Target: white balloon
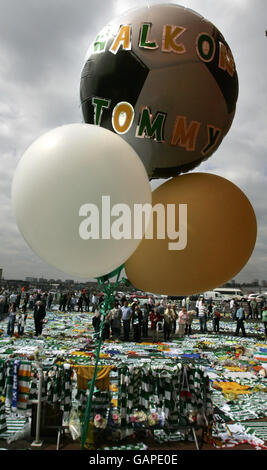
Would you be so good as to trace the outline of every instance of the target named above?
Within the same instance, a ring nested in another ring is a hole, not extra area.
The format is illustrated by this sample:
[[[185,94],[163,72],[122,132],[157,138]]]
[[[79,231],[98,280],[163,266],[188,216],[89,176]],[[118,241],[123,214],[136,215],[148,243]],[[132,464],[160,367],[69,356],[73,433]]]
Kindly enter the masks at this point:
[[[25,240],[34,252],[51,265],[68,274],[81,277],[98,277],[109,273],[124,263],[135,250],[141,241],[129,235],[129,225],[133,230],[134,204],[151,204],[151,190],[146,171],[140,159],[131,146],[115,133],[97,126],[86,124],[68,124],[54,129],[38,138],[26,151],[19,162],[13,179],[12,190],[12,203],[17,225]],[[108,211],[108,201],[110,201],[110,211]],[[146,228],[144,223],[142,235]]]

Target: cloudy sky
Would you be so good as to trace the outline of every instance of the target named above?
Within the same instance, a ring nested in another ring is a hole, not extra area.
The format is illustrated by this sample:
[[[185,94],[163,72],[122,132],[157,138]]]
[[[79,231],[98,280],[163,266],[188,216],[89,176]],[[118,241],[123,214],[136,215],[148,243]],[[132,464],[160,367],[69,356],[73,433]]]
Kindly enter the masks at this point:
[[[1,92],[0,109],[0,265],[4,270],[4,278],[23,279],[28,276],[65,279],[70,277],[52,268],[33,253],[19,233],[11,208],[11,184],[18,161],[29,145],[42,134],[57,126],[82,121],[79,99],[80,72],[87,49],[98,33],[113,17],[132,7],[164,2],[165,1],[113,0],[1,0],[0,31],[0,88]],[[236,64],[239,80],[239,96],[236,115],[231,128],[218,150],[196,170],[214,173],[228,178],[243,190],[253,205],[258,220],[258,238],[254,252],[246,266],[235,279],[242,281],[267,279],[267,122],[266,114],[267,104],[267,38],[264,33],[267,28],[267,0],[179,0],[179,4],[193,9],[215,24],[222,33],[231,48]]]

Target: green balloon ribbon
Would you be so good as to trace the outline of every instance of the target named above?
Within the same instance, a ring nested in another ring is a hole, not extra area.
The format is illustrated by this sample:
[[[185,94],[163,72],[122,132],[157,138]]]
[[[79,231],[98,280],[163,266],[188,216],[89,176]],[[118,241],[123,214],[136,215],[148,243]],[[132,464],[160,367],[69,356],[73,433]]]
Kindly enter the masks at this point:
[[[100,310],[103,316],[100,326],[100,332],[95,354],[95,365],[94,372],[92,380],[88,382],[89,394],[83,420],[83,424],[81,440],[81,447],[83,450],[86,440],[90,421],[90,417],[92,405],[92,401],[96,378],[97,376],[100,351],[102,343],[102,337],[103,329],[105,318],[109,310],[113,308],[115,300],[115,296],[114,294],[120,285],[129,285],[128,279],[124,278],[120,279],[121,273],[125,265],[121,265],[120,267],[108,274],[101,277],[96,278],[99,286],[104,294],[104,299],[100,306]],[[116,276],[116,281],[112,284],[110,283],[110,279]]]

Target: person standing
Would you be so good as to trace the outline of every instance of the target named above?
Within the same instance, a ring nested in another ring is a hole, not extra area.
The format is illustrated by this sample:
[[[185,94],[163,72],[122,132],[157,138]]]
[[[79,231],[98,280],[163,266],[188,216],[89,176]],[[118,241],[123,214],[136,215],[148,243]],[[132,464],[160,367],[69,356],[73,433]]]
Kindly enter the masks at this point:
[[[265,333],[265,339],[267,339],[267,305],[264,305],[262,312],[262,319],[264,327]]]
[[[188,295],[186,298],[186,305],[187,313],[190,309],[190,298]]]
[[[29,310],[33,310],[34,308],[34,298],[33,294],[30,294],[29,299]]]
[[[232,316],[233,320],[236,320],[237,317],[236,316],[237,309],[239,308],[239,305],[236,299],[234,299],[233,314]]]
[[[45,308],[46,310],[47,302],[47,298],[48,296],[47,292],[44,292],[41,297],[42,304],[43,304]]]
[[[207,332],[207,309],[204,300],[199,304],[199,319],[200,329],[201,333]]]
[[[68,299],[68,294],[66,291],[63,295],[63,304],[62,306],[63,308],[64,313],[66,310]]]
[[[208,304],[207,308],[208,312],[208,316],[209,318],[212,317],[213,306],[213,302],[211,298],[208,300]]]
[[[178,315],[176,312],[176,306],[174,303],[171,308],[172,324],[172,330],[175,335],[176,329],[176,323]]]
[[[119,339],[121,332],[121,324],[122,312],[119,306],[118,302],[116,302],[113,309],[111,311],[111,326],[112,338],[116,340],[117,339]]]
[[[97,299],[95,293],[93,293],[92,296],[91,300],[92,306],[92,312],[94,312],[96,308],[97,304]]]
[[[3,300],[3,318],[7,316],[9,307],[9,303],[7,302],[9,302],[7,292],[3,291],[1,295],[1,299]]]
[[[92,318],[92,325],[94,329],[94,335],[95,339],[99,339],[100,329],[101,320],[101,316],[100,312],[96,309]]]
[[[6,298],[4,291],[1,291],[0,296],[0,301],[1,299],[4,303]]]
[[[151,330],[152,334],[152,338],[153,342],[155,342],[157,338],[157,323],[162,320],[162,316],[160,314],[157,310],[157,308],[154,308],[152,312],[150,314]]]
[[[209,317],[212,313],[212,304],[213,302],[212,297],[209,297],[207,301],[207,305],[208,315]]]
[[[236,320],[237,322],[235,336],[238,336],[239,334],[239,330],[241,329],[243,338],[244,337],[246,337],[244,322],[245,315],[244,310],[242,306],[241,306],[237,309],[236,316]]]
[[[71,310],[71,293],[68,291],[66,294],[66,306],[67,312],[70,312]]]
[[[9,298],[10,305],[14,304],[16,308],[17,295],[13,292],[12,292]]]
[[[21,293],[18,293],[17,296],[15,304],[16,308],[19,309],[20,307],[21,297]]]
[[[70,313],[71,312],[75,311],[76,301],[75,293],[73,292],[72,292],[70,300],[69,309]]]
[[[53,295],[50,291],[48,297],[47,301],[47,305],[48,311],[51,311],[52,304],[53,300]]]
[[[251,318],[252,320],[253,316],[251,305],[251,302],[249,301],[247,302],[248,310],[247,319]]]
[[[102,336],[103,340],[104,341],[108,339],[109,339],[110,335],[111,323],[111,312],[106,313],[106,314],[104,318],[103,328],[103,332]]]
[[[5,299],[1,297],[0,298],[0,322],[4,317],[5,303]]]
[[[140,342],[141,340],[141,334],[142,316],[142,312],[139,306],[140,305],[136,305],[134,310],[132,314],[132,321],[134,336],[134,341],[136,342]]]
[[[149,295],[148,302],[149,311],[152,312],[155,306],[153,298],[150,296]]]
[[[167,310],[171,319],[170,324],[170,334],[171,332],[175,333],[176,329],[176,321],[177,315],[175,311],[176,307],[175,305],[171,306],[171,304],[167,304],[167,308],[164,312],[164,314]]]
[[[81,293],[78,299],[78,310],[76,311],[80,312],[79,311],[83,312],[83,299],[84,301],[83,296]]]
[[[34,314],[35,332],[35,336],[38,336],[42,334],[43,322],[44,319],[46,314],[45,307],[42,301],[38,300],[35,305],[34,310]]]
[[[42,299],[42,291],[39,289],[36,294],[36,303],[37,301]]]
[[[193,310],[188,310],[187,312],[187,316],[185,330],[185,334],[187,334],[191,335],[192,331],[191,329],[192,327],[193,315],[194,317],[195,311]]]
[[[163,318],[165,310],[164,306],[164,302],[162,299],[159,304],[157,306],[157,311],[161,316]]]
[[[252,299],[250,302],[250,306],[252,311],[252,317],[253,319],[257,319],[257,304],[256,300]]]
[[[213,326],[213,330],[215,333],[219,333],[220,325],[220,314],[216,305],[213,302],[212,307],[212,316]]]
[[[230,309],[230,313],[232,316],[233,318],[234,308],[234,299],[233,297],[230,301],[229,307]]]
[[[126,301],[125,300],[124,304],[121,309],[122,313],[123,330],[124,334],[124,341],[129,341],[130,331],[130,322],[132,314],[131,309],[128,305],[128,302]]]
[[[18,331],[18,335],[21,336],[25,333],[24,332],[25,323],[27,315],[20,311],[18,311],[16,318],[17,325]]]
[[[185,329],[187,320],[187,315],[186,308],[185,305],[179,313],[178,316],[178,326],[179,324],[178,335],[180,337],[184,337],[185,333]]]
[[[225,317],[227,312],[229,311],[228,304],[229,302],[227,300],[223,300],[221,304],[221,314]]]
[[[24,333],[24,328],[26,323],[27,315],[27,306],[29,299],[29,293],[26,293],[26,295],[24,299],[23,300],[21,310],[22,314],[22,318],[20,319],[20,323],[19,334],[23,335]]]
[[[23,302],[23,306],[25,306],[25,310],[26,312],[27,308],[29,301],[30,294],[27,292],[26,294]]]
[[[9,312],[7,329],[7,333],[9,336],[13,336],[14,332],[15,323],[16,317],[16,308],[15,303],[12,303],[9,308],[8,312]]]
[[[61,291],[59,301],[59,311],[62,311],[63,307],[63,294]]]
[[[86,291],[83,295],[84,302],[85,306],[85,311],[89,312],[89,310],[90,302],[89,295]]]
[[[196,310],[196,315],[198,318],[199,314],[199,307],[201,304],[202,299],[199,297],[196,302],[195,308]]]
[[[164,301],[162,298],[159,304],[155,305],[156,311],[159,315],[159,316],[163,322],[163,328],[161,324],[160,326],[160,330],[162,330],[162,328],[164,333],[164,314],[166,309],[164,306]],[[169,305],[170,304],[167,304],[167,308]]]
[[[147,303],[144,303],[143,307],[142,324],[142,334],[143,338],[147,338],[148,336],[148,327],[149,313],[149,309]]]
[[[257,302],[257,319],[261,320],[262,318],[262,312],[264,301],[261,299],[260,298]]]
[[[166,310],[164,311],[163,320],[164,342],[165,341],[169,341],[171,332],[172,330],[173,318],[171,314],[171,310],[170,305],[168,305]]]
[[[2,291],[0,295],[0,320],[4,319],[5,315],[5,309],[6,297],[3,291]]]

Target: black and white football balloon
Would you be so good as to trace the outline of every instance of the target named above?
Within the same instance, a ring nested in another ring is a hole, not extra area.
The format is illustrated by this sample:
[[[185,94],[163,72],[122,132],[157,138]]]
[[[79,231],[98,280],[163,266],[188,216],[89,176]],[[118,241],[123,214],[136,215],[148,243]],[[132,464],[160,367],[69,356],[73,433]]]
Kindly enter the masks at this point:
[[[98,35],[88,51],[81,75],[80,92],[82,111],[85,122],[102,126],[121,135],[137,152],[147,170],[149,178],[167,178],[192,169],[211,156],[231,127],[235,112],[238,93],[238,79],[234,61],[231,51],[223,36],[214,25],[195,12],[182,6],[171,4],[162,4],[131,10],[110,22]]]

